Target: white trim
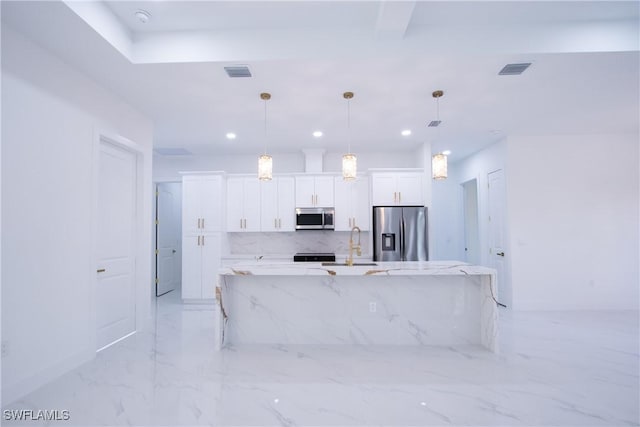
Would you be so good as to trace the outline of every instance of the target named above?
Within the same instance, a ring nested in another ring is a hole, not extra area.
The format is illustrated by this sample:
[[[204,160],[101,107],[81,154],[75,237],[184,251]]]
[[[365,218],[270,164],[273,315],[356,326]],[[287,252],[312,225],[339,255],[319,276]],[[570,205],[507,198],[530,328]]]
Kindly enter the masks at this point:
[[[122,341],[131,336],[137,333],[137,331],[134,331],[130,333],[106,345],[96,350],[96,353],[100,352],[116,344],[121,341]]]

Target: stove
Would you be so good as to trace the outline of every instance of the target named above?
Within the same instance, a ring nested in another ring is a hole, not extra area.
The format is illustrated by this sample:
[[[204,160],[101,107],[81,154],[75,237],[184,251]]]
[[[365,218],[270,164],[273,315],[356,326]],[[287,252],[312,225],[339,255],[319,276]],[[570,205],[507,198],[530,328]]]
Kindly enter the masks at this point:
[[[334,253],[296,253],[294,256],[294,262],[335,262],[336,258]]]

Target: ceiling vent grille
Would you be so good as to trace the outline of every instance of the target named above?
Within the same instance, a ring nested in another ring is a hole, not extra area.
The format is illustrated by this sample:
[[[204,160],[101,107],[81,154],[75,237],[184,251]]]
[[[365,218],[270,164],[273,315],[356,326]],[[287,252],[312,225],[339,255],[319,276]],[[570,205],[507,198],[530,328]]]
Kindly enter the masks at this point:
[[[152,151],[157,154],[159,155],[166,156],[177,156],[192,155],[193,153],[186,149],[182,148],[156,148]]]
[[[532,63],[516,63],[514,64],[509,64],[505,65],[499,73],[499,75],[519,75],[523,73],[531,64]]]
[[[246,66],[229,66],[224,68],[229,77],[231,78],[252,77],[252,75],[248,67]]]
[[[433,120],[435,121],[431,121],[428,125],[428,127],[438,127],[441,123],[441,121],[439,120]]]

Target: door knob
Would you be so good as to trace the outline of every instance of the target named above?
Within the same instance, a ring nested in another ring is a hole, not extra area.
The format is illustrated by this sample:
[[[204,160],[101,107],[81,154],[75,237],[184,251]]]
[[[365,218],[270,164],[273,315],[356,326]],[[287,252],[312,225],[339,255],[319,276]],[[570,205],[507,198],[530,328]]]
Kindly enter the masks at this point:
[[[504,252],[498,252],[496,255],[503,257],[505,256]]]
[[[172,253],[176,253],[177,252],[174,248],[172,251]]]

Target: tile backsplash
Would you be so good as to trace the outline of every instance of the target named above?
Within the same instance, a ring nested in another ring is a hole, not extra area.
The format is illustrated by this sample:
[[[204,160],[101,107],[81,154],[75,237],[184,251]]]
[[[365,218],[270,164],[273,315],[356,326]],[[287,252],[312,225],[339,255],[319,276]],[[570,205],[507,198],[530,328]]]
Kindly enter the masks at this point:
[[[228,233],[229,251],[231,255],[279,255],[283,254],[292,255],[298,252],[308,252],[313,253],[326,252],[340,254],[347,254],[349,250],[349,240],[350,232],[330,231],[316,231],[307,230],[295,232]],[[363,256],[370,254],[369,247],[369,232],[362,232],[360,238]],[[355,243],[357,243],[357,232],[354,236]]]

